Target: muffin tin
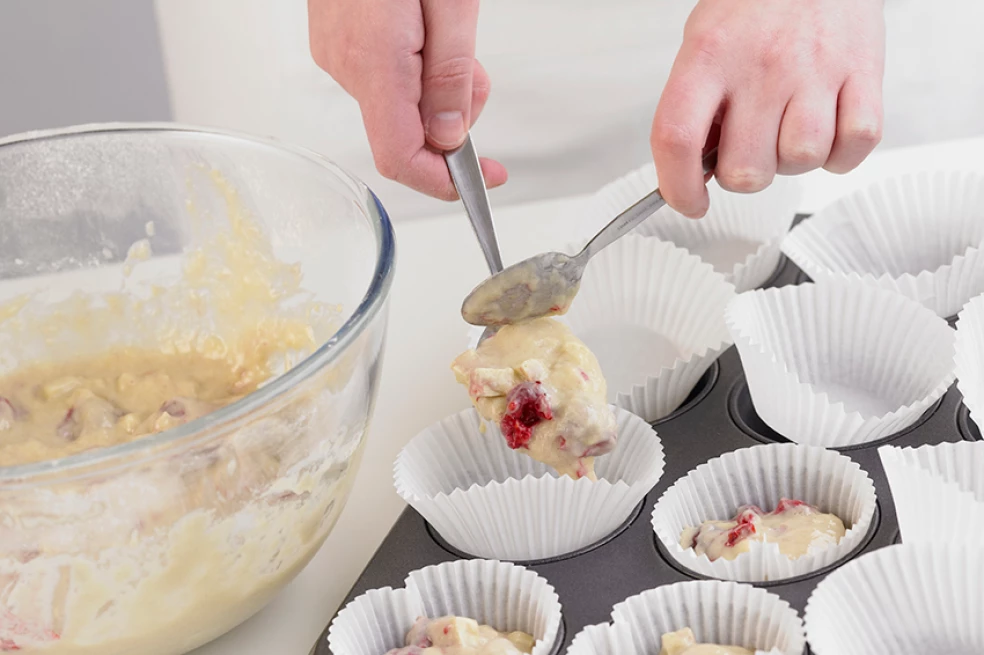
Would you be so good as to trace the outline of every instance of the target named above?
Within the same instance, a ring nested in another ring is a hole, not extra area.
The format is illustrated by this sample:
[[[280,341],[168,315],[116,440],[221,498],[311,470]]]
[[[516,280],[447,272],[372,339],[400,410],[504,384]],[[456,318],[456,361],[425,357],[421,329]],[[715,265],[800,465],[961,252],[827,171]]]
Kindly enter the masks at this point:
[[[658,543],[649,520],[654,505],[667,488],[698,465],[727,452],[756,445],[787,441],[768,428],[754,411],[736,348],[730,347],[704,375],[681,407],[669,416],[653,424],[663,444],[666,466],[662,477],[624,524],[596,544],[569,555],[522,563],[546,578],[558,593],[563,610],[562,637],[556,651],[564,652],[578,632],[587,625],[610,622],[613,605],[645,590],[700,577],[679,566]],[[836,449],[859,464],[874,481],[878,500],[875,515],[867,535],[850,555],[827,568],[799,578],[754,584],[780,596],[802,615],[812,590],[831,571],[860,555],[899,542],[899,531],[890,490],[876,449],[881,445],[913,446],[981,439],[981,433],[969,418],[955,385],[913,425],[903,431],[871,443]],[[406,508],[343,602],[343,606],[369,589],[401,586],[409,571],[468,556],[449,547],[411,507]],[[796,285],[809,279],[791,262],[782,258],[776,273],[764,286]],[[310,653],[314,655],[328,655],[327,626]]]

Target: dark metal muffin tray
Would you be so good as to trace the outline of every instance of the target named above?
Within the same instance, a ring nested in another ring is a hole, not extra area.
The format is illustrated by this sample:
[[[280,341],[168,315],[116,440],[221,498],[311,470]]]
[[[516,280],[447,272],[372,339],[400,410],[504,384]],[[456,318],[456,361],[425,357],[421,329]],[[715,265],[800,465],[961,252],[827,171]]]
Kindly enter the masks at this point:
[[[563,610],[562,634],[557,652],[565,651],[577,633],[587,625],[610,622],[613,605],[650,588],[701,577],[680,567],[659,545],[649,519],[656,502],[668,487],[699,465],[726,452],[767,442],[788,441],[768,428],[753,410],[737,350],[728,349],[702,378],[686,402],[670,416],[653,424],[663,444],[666,466],[662,477],[629,519],[609,537],[577,553],[533,562],[520,562],[543,576],[557,590]],[[856,550],[829,568],[795,579],[755,584],[781,596],[802,615],[812,590],[832,570],[863,553],[899,542],[897,519],[888,484],[876,449],[882,445],[912,446],[981,439],[981,434],[971,420],[954,386],[914,424],[900,433],[865,445],[836,449],[856,461],[875,482],[878,504],[869,534]],[[409,571],[467,556],[448,546],[414,509],[406,508],[347,596],[342,606],[371,588],[402,587]],[[797,284],[809,279],[793,264],[783,258],[776,274],[765,287]],[[310,655],[329,655],[327,625]]]

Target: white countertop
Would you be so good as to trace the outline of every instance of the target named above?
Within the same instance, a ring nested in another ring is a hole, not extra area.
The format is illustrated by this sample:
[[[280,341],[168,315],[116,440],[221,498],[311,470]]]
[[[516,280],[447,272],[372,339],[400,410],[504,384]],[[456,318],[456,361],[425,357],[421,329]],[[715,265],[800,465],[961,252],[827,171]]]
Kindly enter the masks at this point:
[[[449,371],[450,362],[466,345],[467,328],[458,314],[461,300],[486,273],[483,259],[466,217],[459,214],[404,223],[397,226],[397,272],[392,294],[389,332],[379,397],[363,463],[345,511],[325,545],[305,570],[263,611],[227,635],[195,651],[193,655],[306,655],[405,505],[392,487],[392,463],[401,447],[422,428],[470,404]],[[812,213],[842,194],[888,174],[924,168],[984,169],[973,160],[984,147],[984,136],[961,141],[877,152],[852,174],[840,177],[817,171],[804,176],[806,190],[802,211]],[[496,210],[496,223],[505,264],[543,250],[561,248],[573,238],[563,227],[578,213],[586,195],[501,208]],[[400,383],[412,376],[412,388]]]

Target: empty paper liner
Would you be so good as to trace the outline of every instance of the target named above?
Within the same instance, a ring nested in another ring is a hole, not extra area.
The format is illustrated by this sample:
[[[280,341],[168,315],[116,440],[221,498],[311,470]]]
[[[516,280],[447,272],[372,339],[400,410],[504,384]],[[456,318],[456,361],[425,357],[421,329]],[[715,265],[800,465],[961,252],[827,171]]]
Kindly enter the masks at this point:
[[[980,427],[984,418],[984,296],[977,296],[968,303],[960,313],[956,328],[955,351],[955,370],[958,388],[963,396],[963,401],[969,410],[971,418]]]
[[[483,434],[479,414],[471,409],[447,418],[418,434],[399,454],[394,469],[395,486],[402,498],[418,511],[451,546],[474,556],[525,561],[563,555],[591,545],[618,529],[660,477],[664,468],[663,448],[651,425],[621,408],[615,412],[618,423],[618,442],[613,452],[595,459],[597,481],[559,476],[554,470],[524,454],[509,449],[497,426],[486,424]]]
[[[723,351],[731,345],[731,338],[724,323],[724,310],[729,300],[734,297],[734,287],[708,264],[673,244],[630,234],[604,250],[587,265],[579,292],[568,314],[562,318],[596,355],[607,381],[611,402],[649,421],[655,421],[668,415],[683,403],[701,377]]]
[[[945,392],[953,380],[954,334],[944,321],[922,305],[898,294],[863,285],[830,282],[748,292],[737,297],[727,308],[727,322],[739,351],[753,405],[760,418],[780,435],[798,443],[836,447],[855,445],[887,437],[914,424]]]
[[[792,444],[768,444],[726,453],[699,466],[669,488],[657,502],[652,517],[653,530],[669,557],[690,571],[713,578],[751,582],[773,581],[805,575],[824,568],[844,558],[862,543],[870,528],[876,505],[875,485],[858,464],[846,456],[822,448]],[[679,544],[684,529],[700,525],[707,520],[731,520],[742,506],[755,505],[766,511],[774,509],[782,498],[802,501],[840,518],[847,531],[837,544],[813,550],[795,560],[783,555],[776,543],[751,541],[748,551],[729,561],[723,558],[713,560]]]
[[[816,587],[807,604],[805,621],[810,650],[816,655],[977,655],[984,653],[984,550],[981,544],[960,543],[938,544],[921,543],[890,546],[864,555],[832,573]]]
[[[888,178],[838,200],[792,230],[783,242],[782,251],[815,281],[841,280],[895,291],[921,303],[943,317],[953,316],[968,300],[984,291],[984,174],[961,171],[926,171]]]
[[[532,635],[537,640],[531,655],[547,655],[552,651],[561,622],[561,606],[553,587],[535,572],[510,563],[484,560],[458,560],[424,568],[410,573],[401,589],[386,588],[370,590],[350,602],[337,616],[329,628],[328,641],[332,655],[384,655],[391,649],[403,647],[405,638],[417,617],[438,618],[450,615],[470,618],[503,632],[522,631]]]
[[[969,442],[965,441],[913,448],[881,447],[878,451],[892,492],[902,539],[905,543],[926,542],[938,543],[961,542],[984,544],[984,442]]]
[[[793,222],[802,198],[800,181],[792,177],[776,177],[770,187],[756,194],[730,193],[721,188],[713,178],[707,185],[710,201],[708,213],[699,220],[689,219],[666,205],[634,230],[636,234],[672,242],[709,263],[740,291],[756,288],[768,280],[774,273],[780,260],[780,244]],[[658,187],[655,165],[648,164],[606,185],[590,200],[586,212],[589,219],[600,226]]]

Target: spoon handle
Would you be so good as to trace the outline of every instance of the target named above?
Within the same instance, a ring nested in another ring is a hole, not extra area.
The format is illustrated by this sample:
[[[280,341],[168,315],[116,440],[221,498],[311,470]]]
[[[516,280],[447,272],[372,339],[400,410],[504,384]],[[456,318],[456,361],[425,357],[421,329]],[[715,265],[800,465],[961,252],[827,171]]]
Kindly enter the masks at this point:
[[[598,232],[594,238],[588,243],[577,257],[583,261],[586,261],[631,230],[652,215],[666,204],[658,188],[624,211]],[[702,161],[705,175],[713,171],[717,161],[717,148],[715,147],[706,154]]]
[[[477,153],[468,133],[463,144],[456,149],[444,153],[445,158],[452,180],[461,199],[492,274],[500,272],[503,268],[488,196]]]

